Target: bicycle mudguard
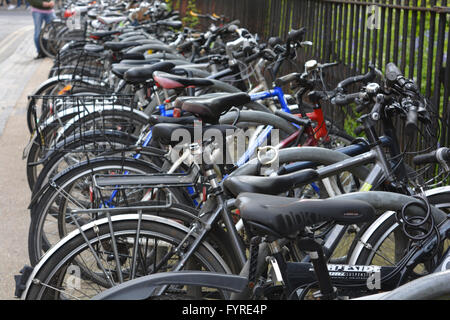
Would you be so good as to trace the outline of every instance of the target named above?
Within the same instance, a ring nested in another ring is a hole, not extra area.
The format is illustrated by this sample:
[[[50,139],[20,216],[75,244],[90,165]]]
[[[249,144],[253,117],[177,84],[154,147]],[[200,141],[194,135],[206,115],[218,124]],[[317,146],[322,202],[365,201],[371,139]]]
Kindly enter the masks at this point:
[[[186,285],[201,286],[210,288],[221,289],[225,291],[240,292],[246,288],[248,281],[246,277],[236,275],[202,271],[179,271],[175,272],[167,272],[149,275],[132,280],[113,287],[95,296],[92,300],[142,300],[150,298],[158,287],[164,285]]]

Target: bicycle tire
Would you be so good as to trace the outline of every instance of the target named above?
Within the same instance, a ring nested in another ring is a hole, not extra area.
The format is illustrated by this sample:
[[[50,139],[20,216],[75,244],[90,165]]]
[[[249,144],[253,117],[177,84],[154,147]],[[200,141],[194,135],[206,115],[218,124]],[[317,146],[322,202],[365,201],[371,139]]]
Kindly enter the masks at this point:
[[[61,200],[58,196],[61,189],[71,187],[79,179],[86,179],[94,174],[106,171],[111,172],[112,170],[122,172],[126,171],[145,174],[160,172],[160,169],[150,163],[130,158],[98,158],[92,160],[83,162],[69,168],[57,175],[53,181],[53,185],[59,186],[58,190],[49,186],[43,191],[35,205],[31,205],[31,221],[29,229],[28,244],[29,257],[32,265],[35,265],[46,251],[68,233],[65,229],[61,228],[61,223],[55,226],[52,215],[57,215],[59,220],[61,214],[65,214],[66,207],[60,207],[67,204],[68,198]],[[170,191],[173,195],[173,201],[177,203],[189,203],[190,197],[178,189],[171,188]],[[47,233],[52,239],[46,238]],[[45,228],[51,231],[44,231]],[[49,222],[45,221],[50,218]]]
[[[69,236],[54,250],[47,255],[40,264],[36,267],[27,291],[24,298],[28,300],[47,299],[52,299],[61,298],[61,293],[49,288],[49,286],[53,287],[56,281],[58,288],[62,288],[61,281],[64,281],[64,275],[67,270],[70,263],[80,268],[79,263],[80,260],[75,261],[77,254],[81,253],[89,247],[80,232]],[[148,219],[144,215],[141,224],[141,235],[151,237],[160,241],[177,246],[186,235],[180,228],[176,228],[169,220],[161,218]],[[196,266],[201,265],[205,270],[226,273],[228,269],[224,261],[220,259],[210,244],[203,242],[193,254],[193,258],[197,261],[189,264]],[[115,239],[120,239],[120,236],[132,238],[136,233],[138,221],[135,213],[129,215],[111,216],[113,231],[113,235]],[[106,218],[101,220],[97,220],[94,226],[89,226],[84,229],[84,233],[89,243],[94,246],[98,244],[107,242],[111,237],[109,227]],[[90,281],[89,277],[88,270],[82,269],[83,275],[85,281]],[[94,271],[91,273],[98,276]],[[93,296],[99,292],[97,291]]]

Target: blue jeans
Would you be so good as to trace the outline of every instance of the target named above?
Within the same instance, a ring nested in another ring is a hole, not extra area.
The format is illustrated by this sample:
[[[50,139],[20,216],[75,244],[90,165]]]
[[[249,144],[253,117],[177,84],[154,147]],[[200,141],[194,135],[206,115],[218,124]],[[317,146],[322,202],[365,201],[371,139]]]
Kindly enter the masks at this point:
[[[20,7],[22,3],[22,0],[18,0],[17,3],[17,7]],[[27,0],[25,0],[26,9],[27,8],[29,7],[29,4]]]
[[[34,23],[34,40],[37,51],[39,54],[41,51],[39,41],[39,36],[40,34],[43,21],[47,24],[51,22],[52,20],[56,18],[55,14],[52,12],[48,13],[44,13],[32,11],[32,15]]]

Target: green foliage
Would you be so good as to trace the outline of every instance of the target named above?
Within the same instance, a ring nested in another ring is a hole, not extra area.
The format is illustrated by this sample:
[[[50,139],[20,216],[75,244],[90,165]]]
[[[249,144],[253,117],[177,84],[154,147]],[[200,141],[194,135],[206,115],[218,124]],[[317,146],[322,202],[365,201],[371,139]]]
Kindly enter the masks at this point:
[[[198,25],[199,21],[199,18],[190,14],[190,11],[197,12],[198,12],[196,7],[195,0],[189,0],[188,3],[185,17],[182,18],[182,21],[185,27],[194,28]]]

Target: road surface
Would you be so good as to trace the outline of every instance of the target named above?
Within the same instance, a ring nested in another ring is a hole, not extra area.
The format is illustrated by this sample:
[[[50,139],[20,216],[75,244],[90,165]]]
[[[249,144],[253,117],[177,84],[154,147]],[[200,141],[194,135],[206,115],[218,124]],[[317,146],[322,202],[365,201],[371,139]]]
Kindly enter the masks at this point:
[[[14,299],[14,276],[25,264],[29,264],[27,249],[29,218],[28,206],[30,198],[30,191],[26,181],[25,162],[22,158],[22,152],[30,137],[26,123],[26,114],[27,96],[31,94],[39,84],[45,80],[52,63],[50,59],[35,60],[34,58],[37,54],[33,42],[33,22],[30,10],[18,9],[10,11],[0,6],[0,167],[0,299]]]

